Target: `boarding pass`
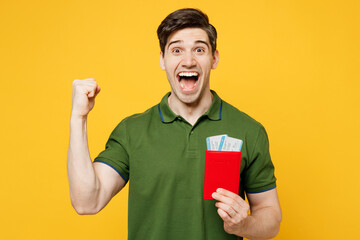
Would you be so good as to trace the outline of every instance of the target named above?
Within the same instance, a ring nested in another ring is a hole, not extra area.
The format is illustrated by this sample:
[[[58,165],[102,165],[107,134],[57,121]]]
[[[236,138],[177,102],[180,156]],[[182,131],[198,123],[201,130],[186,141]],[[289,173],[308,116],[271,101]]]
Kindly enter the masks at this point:
[[[214,151],[234,151],[241,152],[241,150],[243,142],[241,139],[230,137],[226,134],[221,134],[223,135],[219,135],[208,137],[206,138],[207,150]]]

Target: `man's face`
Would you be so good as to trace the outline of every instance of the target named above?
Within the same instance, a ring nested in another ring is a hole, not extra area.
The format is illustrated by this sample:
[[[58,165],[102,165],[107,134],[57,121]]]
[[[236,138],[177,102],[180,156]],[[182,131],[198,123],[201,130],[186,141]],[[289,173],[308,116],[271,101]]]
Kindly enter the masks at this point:
[[[198,103],[202,96],[208,91],[210,92],[209,80],[211,69],[215,69],[217,65],[219,57],[218,51],[216,51],[213,56],[207,33],[203,30],[199,28],[185,28],[172,33],[169,37],[165,49],[165,54],[160,53],[160,63],[161,69],[166,71],[167,77],[171,87],[172,95],[183,103],[188,104]]]

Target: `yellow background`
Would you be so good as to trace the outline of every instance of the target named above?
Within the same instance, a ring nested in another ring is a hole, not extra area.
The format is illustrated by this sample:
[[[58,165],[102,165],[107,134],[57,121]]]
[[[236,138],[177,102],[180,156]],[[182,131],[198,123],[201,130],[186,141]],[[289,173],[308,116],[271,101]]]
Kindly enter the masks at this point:
[[[268,131],[272,156],[276,169],[278,188],[283,214],[281,230],[276,239],[354,239],[359,236],[358,220],[360,215],[359,169],[360,165],[360,121],[359,72],[360,60],[359,41],[360,1],[290,1],[286,0],[272,1],[188,1],[82,1],[78,0],[58,1],[0,1],[0,48],[1,158],[0,239],[127,239],[127,188],[118,194],[102,212],[94,216],[78,216],[70,205],[66,167],[71,101],[72,79],[94,77],[102,88],[88,122],[89,143],[92,159],[102,150],[111,131],[121,119],[131,114],[143,111],[157,103],[169,88],[165,74],[159,68],[159,49],[156,30],[162,19],[173,10],[184,7],[198,7],[208,14],[218,31],[219,67],[212,73],[211,86],[224,99],[261,122]]]

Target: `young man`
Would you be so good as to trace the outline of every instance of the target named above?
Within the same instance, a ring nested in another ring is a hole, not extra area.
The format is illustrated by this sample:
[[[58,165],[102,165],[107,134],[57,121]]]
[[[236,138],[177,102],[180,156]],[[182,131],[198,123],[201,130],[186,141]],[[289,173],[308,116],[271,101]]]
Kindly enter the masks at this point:
[[[222,100],[214,91],[210,90],[209,82],[211,69],[215,69],[220,56],[216,48],[216,30],[209,22],[205,14],[195,9],[181,9],[170,14],[161,24],[158,29],[161,50],[160,55],[160,68],[165,70],[171,87],[171,92],[166,94],[159,104],[142,113],[131,116],[123,120],[113,131],[104,149],[92,164],[87,144],[86,123],[87,115],[94,105],[94,100],[100,89],[93,79],[77,80],[73,81],[73,104],[71,118],[71,132],[68,159],[68,169],[71,199],[74,208],[80,214],[94,214],[101,210],[125,185],[130,178],[129,195],[129,239],[215,239],[240,239],[244,237],[255,239],[264,239],[274,237],[278,232],[281,219],[281,212],[277,196],[273,165],[270,158],[266,132],[259,123]],[[212,195],[215,200],[203,200],[205,154],[206,150],[206,137],[223,134],[243,140],[239,195],[220,188]],[[246,191],[250,206],[244,201]]]

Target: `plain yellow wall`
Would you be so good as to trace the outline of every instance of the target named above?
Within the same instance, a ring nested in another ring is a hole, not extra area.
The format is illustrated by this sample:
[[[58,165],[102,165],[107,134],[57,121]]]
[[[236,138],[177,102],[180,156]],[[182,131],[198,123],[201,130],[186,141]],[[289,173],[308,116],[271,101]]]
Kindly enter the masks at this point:
[[[270,148],[278,180],[278,190],[283,211],[283,221],[278,239],[355,239],[359,234],[358,220],[360,215],[359,169],[360,99],[360,53],[359,49],[360,1],[290,1],[286,0],[240,1],[164,1],[81,1],[77,0],[59,1],[0,1],[0,48],[1,158],[0,239],[127,239],[127,188],[118,194],[102,212],[94,216],[78,216],[70,205],[66,167],[71,101],[72,79],[94,77],[102,88],[88,122],[89,143],[92,159],[102,150],[111,131],[121,119],[131,114],[143,111],[157,103],[169,89],[165,74],[159,68],[159,49],[156,30],[162,19],[173,10],[185,7],[197,7],[206,12],[218,31],[219,66],[211,75],[211,87],[224,99],[261,122],[267,130],[270,138]]]

